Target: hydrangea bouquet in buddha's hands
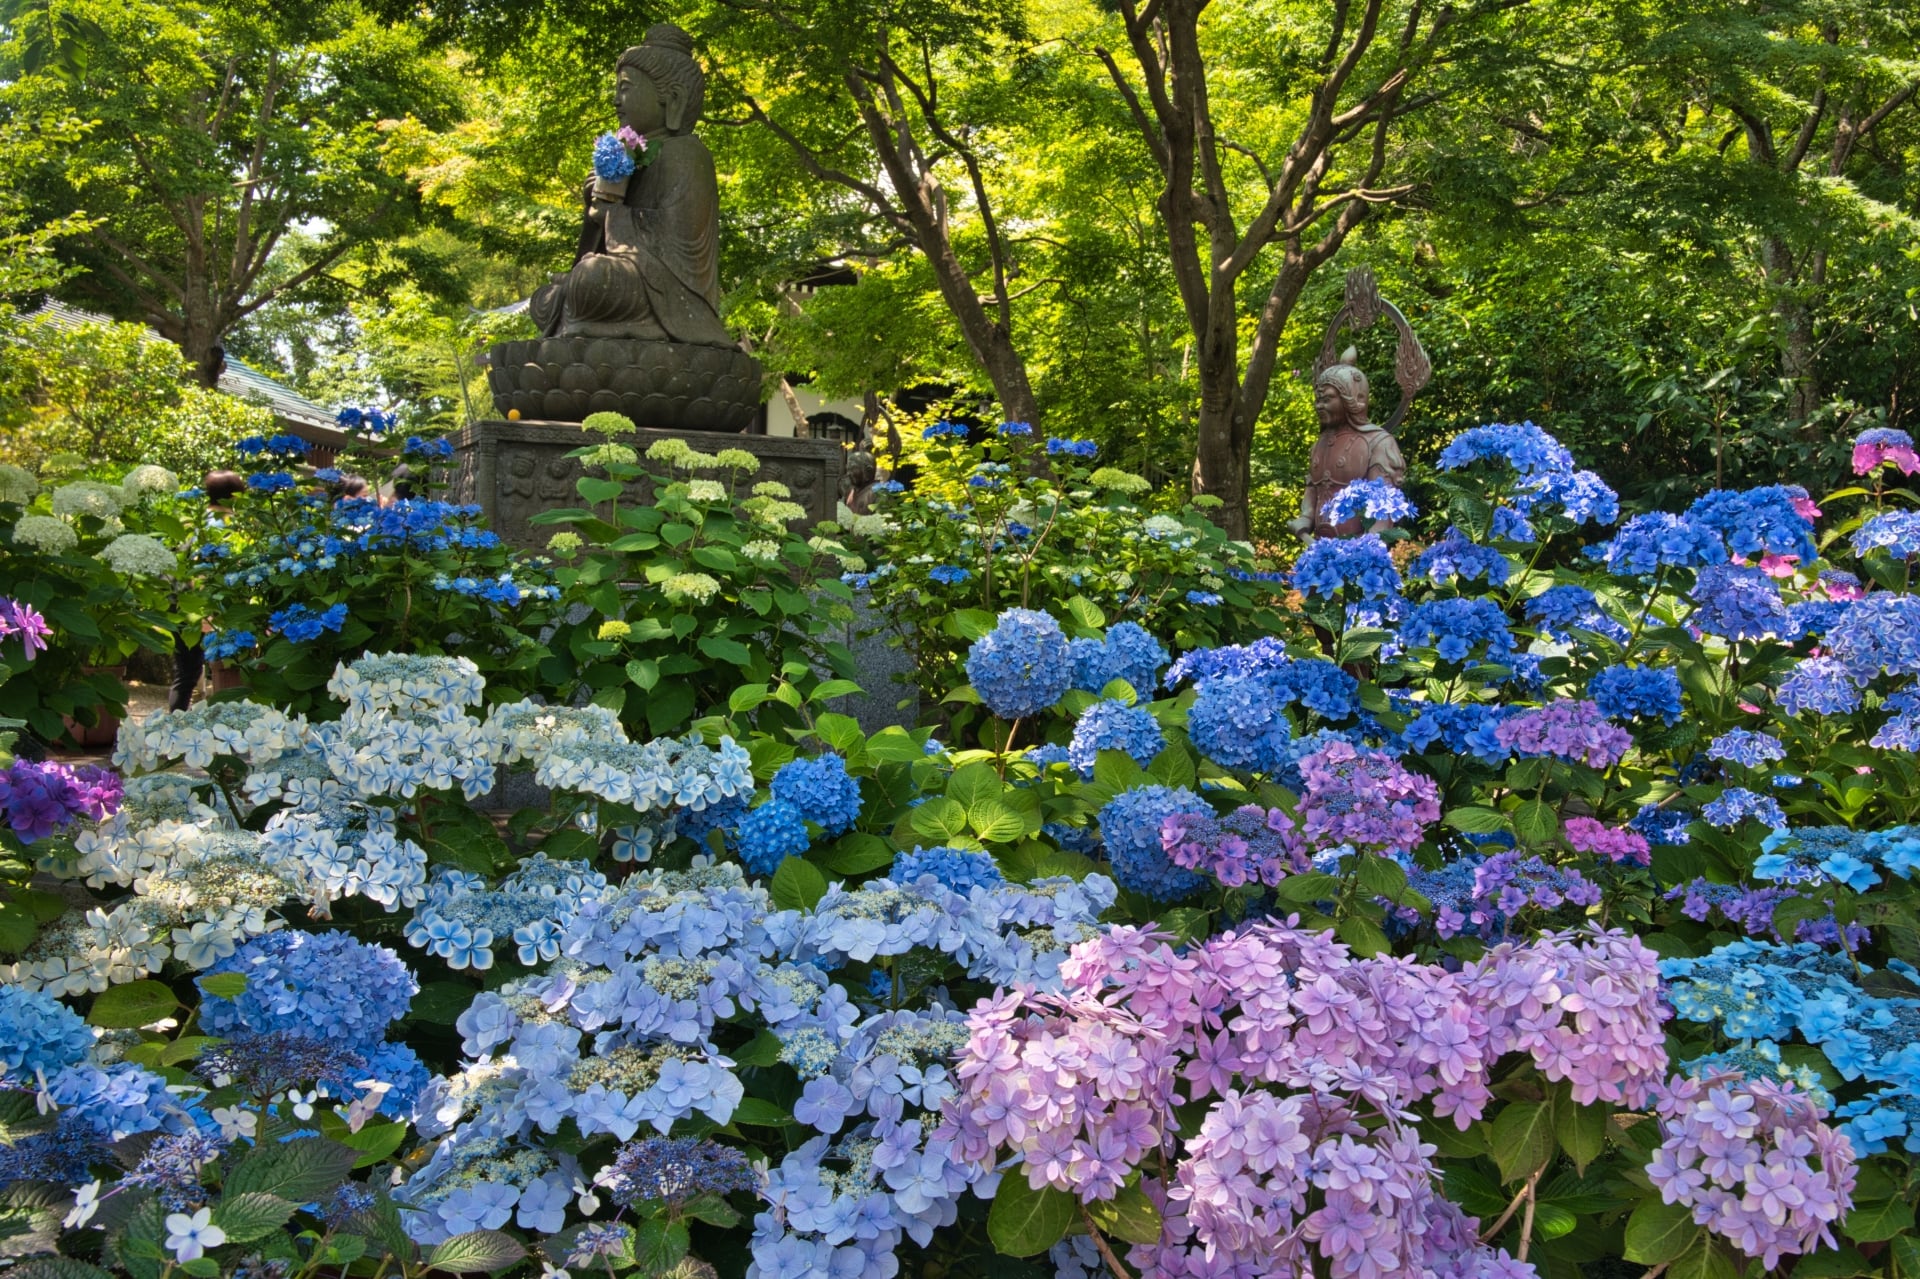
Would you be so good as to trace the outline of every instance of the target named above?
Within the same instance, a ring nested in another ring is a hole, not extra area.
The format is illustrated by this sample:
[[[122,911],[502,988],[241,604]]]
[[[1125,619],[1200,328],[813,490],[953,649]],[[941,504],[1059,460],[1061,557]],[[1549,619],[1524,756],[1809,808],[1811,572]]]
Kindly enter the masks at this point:
[[[617,131],[603,133],[596,138],[593,150],[594,192],[596,199],[611,202],[624,200],[629,181],[636,170],[649,164],[653,158],[646,136],[623,124]]]

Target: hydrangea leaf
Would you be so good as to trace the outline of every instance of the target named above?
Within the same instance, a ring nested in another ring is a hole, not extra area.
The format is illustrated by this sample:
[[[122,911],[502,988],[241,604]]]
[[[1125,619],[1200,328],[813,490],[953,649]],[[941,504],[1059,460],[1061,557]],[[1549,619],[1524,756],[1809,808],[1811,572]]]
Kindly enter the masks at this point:
[[[1670,1264],[1667,1273],[1677,1279],[1739,1279],[1741,1269],[1721,1246],[1716,1245],[1713,1235],[1702,1230],[1688,1249]]]
[[[1529,800],[1522,803],[1511,815],[1515,832],[1523,842],[1532,845],[1543,844],[1552,839],[1559,829],[1558,819],[1551,806],[1540,800]]]
[[[1681,1204],[1667,1204],[1657,1199],[1647,1199],[1640,1203],[1628,1219],[1625,1234],[1624,1256],[1626,1260],[1645,1265],[1657,1265],[1681,1257],[1703,1232],[1694,1222],[1691,1208]]]
[[[1545,1102],[1515,1102],[1508,1105],[1494,1120],[1492,1132],[1492,1153],[1505,1182],[1511,1184],[1522,1180],[1546,1164],[1553,1152],[1552,1107]]]
[[[1843,1222],[1844,1233],[1855,1242],[1864,1243],[1880,1242],[1892,1239],[1912,1230],[1916,1221],[1913,1206],[1904,1200],[1897,1198],[1881,1202],[1856,1205]]]
[[[769,892],[775,905],[782,909],[808,910],[826,894],[828,884],[824,874],[816,867],[800,858],[791,856],[783,860],[772,878]]]
[[[1162,1231],[1162,1218],[1158,1209],[1139,1187],[1136,1181],[1121,1188],[1112,1200],[1096,1201],[1089,1206],[1089,1213],[1097,1227],[1105,1233],[1134,1244],[1151,1245],[1159,1241]]]
[[[1600,1104],[1584,1105],[1573,1103],[1563,1084],[1562,1098],[1554,1107],[1555,1135],[1560,1147],[1574,1163],[1577,1171],[1584,1174],[1588,1166],[1604,1152],[1609,1108]]]
[[[212,1222],[225,1231],[229,1243],[246,1244],[263,1238],[286,1223],[292,1217],[296,1205],[275,1194],[257,1191],[226,1194],[214,1210]]]
[[[108,1029],[134,1029],[151,1024],[169,1016],[178,1008],[178,1001],[171,990],[159,981],[141,980],[110,988],[97,997],[88,1016],[88,1021],[93,1025]]]
[[[436,1247],[426,1260],[429,1267],[454,1273],[467,1273],[499,1271],[517,1263],[528,1255],[524,1246],[510,1236],[496,1230],[475,1230],[450,1238]]]
[[[1064,1237],[1073,1220],[1075,1199],[1066,1192],[1047,1185],[1036,1191],[1029,1185],[1024,1169],[1014,1168],[1003,1175],[988,1215],[988,1233],[998,1252],[1014,1256],[1033,1256],[1045,1251]]]
[[[1444,820],[1446,824],[1468,834],[1490,834],[1507,829],[1505,816],[1494,810],[1481,807],[1466,807],[1452,810],[1445,815]]]
[[[319,1138],[309,1138],[284,1144],[262,1146],[228,1171],[224,1184],[226,1198],[249,1193],[273,1195],[295,1203],[313,1202],[333,1191],[358,1159],[358,1152],[333,1141]]]

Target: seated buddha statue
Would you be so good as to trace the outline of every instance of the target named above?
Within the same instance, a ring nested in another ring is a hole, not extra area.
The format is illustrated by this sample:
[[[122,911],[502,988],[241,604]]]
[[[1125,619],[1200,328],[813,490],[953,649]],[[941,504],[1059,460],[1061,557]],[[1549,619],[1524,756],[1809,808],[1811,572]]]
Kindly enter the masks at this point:
[[[718,245],[718,186],[712,154],[692,130],[702,114],[705,75],[692,55],[692,39],[676,25],[661,24],[650,27],[640,45],[627,49],[616,65],[614,104],[621,125],[646,139],[645,160],[614,199],[598,194],[591,176],[585,186],[583,227],[572,269],[538,290],[529,303],[532,316],[545,337],[619,338],[724,347],[736,345],[719,318]]]

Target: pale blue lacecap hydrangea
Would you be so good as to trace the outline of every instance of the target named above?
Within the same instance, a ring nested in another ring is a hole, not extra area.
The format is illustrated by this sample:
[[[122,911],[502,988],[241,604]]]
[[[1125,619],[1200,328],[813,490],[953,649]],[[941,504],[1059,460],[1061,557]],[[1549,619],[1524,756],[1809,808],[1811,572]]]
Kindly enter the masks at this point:
[[[1418,509],[1397,486],[1383,479],[1364,479],[1351,482],[1323,504],[1320,513],[1323,518],[1337,524],[1363,518],[1369,521],[1396,521],[1411,520],[1417,516]]]
[[[766,803],[750,811],[739,821],[735,841],[740,858],[750,871],[762,875],[772,874],[787,857],[803,856],[812,843],[806,827],[804,814],[796,804],[773,797]]]
[[[1844,827],[1824,826],[1774,830],[1761,841],[1762,854],[1755,860],[1751,874],[1755,879],[1792,885],[1816,885],[1829,882],[1843,883],[1857,893],[1864,892],[1881,881],[1873,863],[1878,859],[1870,836]]]
[[[552,860],[537,852],[491,889],[482,876],[438,867],[425,898],[403,932],[409,942],[446,961],[451,968],[483,971],[492,967],[495,947],[510,947],[520,963],[530,965],[558,958],[560,938],[580,904],[607,891],[607,879],[584,861]]]
[[[1350,591],[1359,598],[1374,599],[1393,597],[1400,594],[1402,583],[1385,543],[1375,534],[1367,533],[1355,538],[1317,538],[1300,556],[1294,566],[1292,585],[1309,597],[1337,598]]]
[[[1812,523],[1797,509],[1795,497],[1804,497],[1804,490],[1794,491],[1785,486],[1775,485],[1742,490],[1714,490],[1693,501],[1685,516],[1694,525],[1712,530],[1724,537],[1726,549],[1735,555],[1751,559],[1770,554],[1798,557],[1801,563],[1811,563],[1819,554],[1812,538]]]
[[[1007,881],[992,857],[985,852],[944,847],[917,848],[896,853],[888,878],[899,884],[912,884],[924,875],[931,875],[945,887],[955,892],[965,894],[975,887],[998,888]]]
[[[1720,735],[1710,743],[1707,752],[1709,758],[1739,764],[1752,769],[1785,759],[1785,748],[1778,738],[1763,732],[1736,728]]]
[[[973,644],[966,660],[968,679],[992,713],[1008,720],[1033,716],[1052,707],[1071,686],[1074,673],[1068,643],[1056,620],[1042,612],[1019,608],[1003,611],[994,630]]]
[[[838,753],[829,752],[812,759],[795,759],[782,766],[772,779],[770,790],[773,796],[793,804],[807,820],[819,825],[828,836],[836,836],[852,828],[859,818],[861,807],[859,782],[847,774],[845,761]]]
[[[1477,544],[1456,526],[1450,526],[1444,537],[1415,559],[1411,571],[1416,576],[1425,577],[1437,584],[1478,580],[1490,587],[1502,586],[1509,578],[1512,566],[1507,557],[1495,549]]]
[[[1085,777],[1092,778],[1099,751],[1120,750],[1144,768],[1165,746],[1164,736],[1158,722],[1147,710],[1112,700],[1105,700],[1088,707],[1078,720],[1068,748],[1068,761]]]
[[[1756,567],[1725,564],[1702,568],[1689,596],[1697,605],[1688,622],[1700,631],[1730,639],[1758,639],[1771,635],[1792,640],[1798,633],[1798,627],[1772,579]]]
[[[1151,785],[1124,792],[1107,803],[1099,812],[1097,821],[1115,877],[1121,886],[1160,902],[1175,901],[1193,894],[1207,884],[1207,878],[1175,865],[1165,851],[1160,834],[1161,823],[1174,813],[1197,811],[1208,807],[1200,797],[1188,789]]]
[[[1881,749],[1920,750],[1920,689],[1909,688],[1892,694],[1886,700],[1882,708],[1892,713],[1888,721],[1879,728],[1869,743]]]
[[[1576,643],[1575,630],[1588,631],[1623,644],[1631,637],[1628,629],[1606,611],[1592,591],[1582,586],[1569,584],[1552,587],[1527,601],[1524,607],[1526,616],[1535,623],[1543,637],[1559,643]]]
[[[1667,512],[1656,512],[1638,516],[1624,524],[1611,540],[1587,547],[1585,555],[1602,563],[1615,576],[1651,575],[1667,568],[1697,568],[1728,561],[1728,554],[1720,534],[1711,528]]]
[[[1594,674],[1588,684],[1588,695],[1608,717],[1616,720],[1659,719],[1669,724],[1677,723],[1683,717],[1682,692],[1678,674],[1671,668],[1616,665],[1603,668]]]

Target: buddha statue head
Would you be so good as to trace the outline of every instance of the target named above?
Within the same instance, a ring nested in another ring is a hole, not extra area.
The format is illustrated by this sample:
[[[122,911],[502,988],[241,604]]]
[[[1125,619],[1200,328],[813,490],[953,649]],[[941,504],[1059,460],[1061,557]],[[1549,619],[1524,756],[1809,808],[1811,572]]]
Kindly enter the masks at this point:
[[[693,41],[683,29],[664,22],[650,27],[641,43],[624,51],[616,66],[615,107],[620,123],[647,137],[690,134],[701,116],[704,100],[704,73],[692,55]]]
[[[1323,429],[1332,429],[1343,425],[1360,426],[1368,423],[1369,403],[1369,387],[1365,375],[1353,362],[1357,353],[1349,347],[1339,362],[1331,364],[1315,377],[1315,408],[1318,419]]]

